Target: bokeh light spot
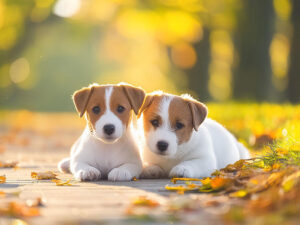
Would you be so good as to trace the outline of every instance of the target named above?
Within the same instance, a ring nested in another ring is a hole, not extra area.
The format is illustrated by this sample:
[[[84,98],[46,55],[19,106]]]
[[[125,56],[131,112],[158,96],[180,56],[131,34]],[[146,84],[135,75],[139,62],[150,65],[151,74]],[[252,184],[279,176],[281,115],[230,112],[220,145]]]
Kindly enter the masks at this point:
[[[195,50],[192,45],[191,45],[187,43],[181,43],[172,47],[171,54],[172,59],[175,65],[181,68],[185,69],[192,68],[195,64],[197,60],[197,55]]]
[[[54,7],[54,14],[61,17],[70,17],[76,14],[79,10],[81,6],[81,0],[58,0]]]
[[[9,72],[10,76],[12,82],[17,83],[19,83],[27,79],[29,75],[30,71],[30,66],[28,60],[25,58],[20,58],[16,60],[11,64]]]

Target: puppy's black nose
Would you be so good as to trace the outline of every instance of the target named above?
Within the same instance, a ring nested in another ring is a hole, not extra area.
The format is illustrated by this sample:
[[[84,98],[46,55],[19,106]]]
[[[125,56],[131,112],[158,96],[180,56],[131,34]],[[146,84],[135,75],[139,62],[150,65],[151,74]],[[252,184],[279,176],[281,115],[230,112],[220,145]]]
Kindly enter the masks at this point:
[[[159,150],[159,151],[163,152],[167,150],[169,144],[167,142],[163,141],[158,141],[157,143],[157,147]]]
[[[108,124],[104,126],[103,129],[106,134],[109,135],[113,134],[115,131],[115,126],[111,124]]]

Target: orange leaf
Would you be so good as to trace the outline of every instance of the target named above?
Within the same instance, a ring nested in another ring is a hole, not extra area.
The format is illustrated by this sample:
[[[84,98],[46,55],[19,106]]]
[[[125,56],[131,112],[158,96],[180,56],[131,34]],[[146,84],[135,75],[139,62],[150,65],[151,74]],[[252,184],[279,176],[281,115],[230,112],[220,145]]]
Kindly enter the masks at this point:
[[[4,175],[0,176],[0,184],[3,183],[7,182],[6,181],[6,177],[7,176]]]
[[[72,181],[70,179],[64,182],[62,180],[56,179],[52,179],[51,181],[56,183],[57,186],[70,186],[73,185],[69,182]]]
[[[212,179],[211,182],[211,186],[213,190],[218,190],[223,189],[230,183],[231,179],[218,177],[216,177]]]

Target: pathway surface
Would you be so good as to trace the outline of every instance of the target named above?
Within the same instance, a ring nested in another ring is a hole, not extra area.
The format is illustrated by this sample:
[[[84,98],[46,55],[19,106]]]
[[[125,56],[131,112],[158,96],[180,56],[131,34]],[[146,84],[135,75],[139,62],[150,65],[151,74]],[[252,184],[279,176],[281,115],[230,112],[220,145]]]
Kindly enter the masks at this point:
[[[142,180],[127,182],[110,182],[106,181],[94,182],[78,182],[72,181],[73,186],[56,186],[52,181],[35,180],[31,178],[31,172],[53,171],[58,173],[58,178],[63,180],[72,179],[72,175],[59,173],[56,167],[58,162],[63,158],[69,155],[69,149],[72,144],[80,134],[83,128],[84,124],[78,120],[75,114],[41,115],[32,115],[28,112],[24,112],[16,115],[10,115],[10,118],[3,119],[2,124],[0,119],[0,161],[14,160],[19,162],[19,169],[6,169],[0,168],[0,175],[5,174],[7,179],[6,183],[0,185],[0,190],[7,192],[21,191],[19,197],[0,198],[0,202],[11,201],[25,201],[29,199],[42,198],[45,202],[44,207],[40,208],[41,216],[27,220],[28,224],[37,225],[60,224],[142,224],[162,224],[162,222],[147,220],[136,220],[128,219],[126,212],[132,201],[139,196],[146,196],[163,204],[170,200],[170,196],[177,195],[164,190],[165,184],[170,184],[170,180],[165,179],[157,180]],[[200,219],[208,222],[206,213],[197,213],[197,217],[191,220],[190,224],[197,224]],[[0,225],[10,224],[11,220],[0,216]],[[172,221],[173,224],[181,224],[184,222]]]

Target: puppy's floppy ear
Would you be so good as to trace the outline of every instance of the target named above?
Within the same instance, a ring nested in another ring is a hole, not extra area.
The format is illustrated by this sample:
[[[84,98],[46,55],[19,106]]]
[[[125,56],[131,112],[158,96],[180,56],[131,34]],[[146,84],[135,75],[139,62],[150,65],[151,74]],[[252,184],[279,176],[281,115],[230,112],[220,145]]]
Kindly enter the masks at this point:
[[[83,116],[85,112],[90,98],[93,92],[94,88],[93,86],[91,87],[89,87],[83,88],[77,91],[75,91],[72,97],[75,105],[75,107],[81,118]]]
[[[192,117],[192,121],[193,127],[197,132],[198,130],[198,128],[202,122],[203,122],[207,115],[208,111],[206,106],[202,103],[192,99],[186,99],[187,102],[191,112]]]
[[[152,95],[147,95],[145,98],[144,102],[142,106],[139,111],[138,116],[139,117],[140,117],[142,113],[146,108],[150,106],[154,98],[154,96]]]
[[[136,115],[138,114],[139,110],[142,105],[144,101],[145,95],[145,91],[141,88],[135,87],[128,84],[120,84],[120,85],[122,88],[133,110]]]

